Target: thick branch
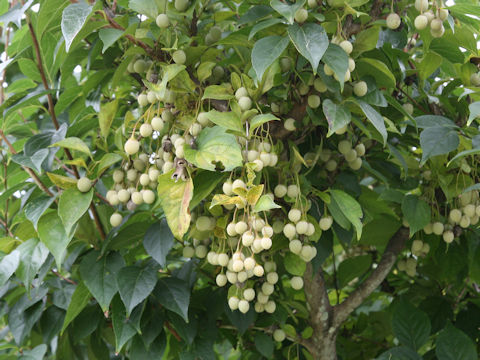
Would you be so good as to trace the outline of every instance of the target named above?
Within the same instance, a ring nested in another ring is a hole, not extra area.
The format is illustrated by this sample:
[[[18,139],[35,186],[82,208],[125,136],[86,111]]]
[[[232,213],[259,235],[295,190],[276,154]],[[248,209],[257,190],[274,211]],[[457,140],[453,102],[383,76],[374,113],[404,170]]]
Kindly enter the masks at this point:
[[[323,277],[323,273],[321,268],[315,273],[313,273],[313,268],[311,263],[308,263],[304,277],[306,299],[309,306],[310,317],[310,321],[314,330],[320,333],[326,330],[331,322],[332,307],[329,301],[325,281]]]
[[[354,292],[350,294],[346,300],[334,308],[333,325],[337,330],[341,325],[356,308],[361,305],[366,298],[378,287],[390,272],[396,260],[398,255],[403,248],[409,236],[409,229],[402,227],[397,231],[389,241],[378,265],[369,276]]]

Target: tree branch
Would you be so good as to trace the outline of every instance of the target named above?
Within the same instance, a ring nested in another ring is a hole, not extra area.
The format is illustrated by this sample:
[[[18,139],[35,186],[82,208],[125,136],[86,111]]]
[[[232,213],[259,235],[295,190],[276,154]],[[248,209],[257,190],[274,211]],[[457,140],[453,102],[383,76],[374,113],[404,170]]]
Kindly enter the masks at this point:
[[[409,228],[401,227],[392,237],[389,241],[378,265],[369,276],[355,291],[350,294],[346,300],[334,307],[333,322],[333,328],[338,329],[341,325],[356,308],[361,305],[366,298],[379,286],[389,273],[393,266],[396,260],[398,255],[404,246],[409,237]]]
[[[312,264],[308,262],[304,277],[306,301],[309,306],[310,317],[310,321],[315,331],[322,332],[326,330],[331,322],[332,308],[328,298],[327,288],[323,277],[323,273],[321,268],[314,274]]]

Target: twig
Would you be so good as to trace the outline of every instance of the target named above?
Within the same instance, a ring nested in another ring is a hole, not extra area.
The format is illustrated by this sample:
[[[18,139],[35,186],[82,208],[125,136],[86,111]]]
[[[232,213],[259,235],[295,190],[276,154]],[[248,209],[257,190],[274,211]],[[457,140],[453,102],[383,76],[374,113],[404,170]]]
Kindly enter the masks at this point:
[[[411,102],[415,104],[415,106],[421,110],[422,112],[427,113],[429,112],[423,107],[414,99],[406,92],[397,84],[396,87],[400,92],[408,98]]]
[[[0,223],[6,230],[7,235],[11,237],[15,237],[14,236],[11,232],[4,220],[0,218]]]
[[[176,331],[167,320],[165,323],[165,325],[166,327],[175,338],[180,342],[182,341],[181,337],[180,336]]]
[[[53,269],[51,269],[51,272],[61,279],[71,284],[76,285],[78,284],[74,281],[70,279],[65,277],[55,270]]]

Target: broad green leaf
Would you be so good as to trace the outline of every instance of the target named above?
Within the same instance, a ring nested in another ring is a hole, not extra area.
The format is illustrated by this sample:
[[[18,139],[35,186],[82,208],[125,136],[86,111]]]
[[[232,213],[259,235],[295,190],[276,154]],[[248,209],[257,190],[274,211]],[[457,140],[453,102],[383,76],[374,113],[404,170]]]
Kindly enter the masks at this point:
[[[451,164],[456,160],[463,157],[471,155],[475,155],[480,153],[480,149],[478,148],[474,149],[466,150],[460,152],[457,154],[447,163],[447,168]]]
[[[47,351],[47,345],[43,344],[37,346],[31,350],[24,350],[18,360],[40,360],[44,359],[44,357]]]
[[[431,328],[430,320],[427,314],[414,306],[405,300],[402,299],[394,308],[392,323],[392,331],[401,343],[417,351],[428,339],[430,334]]]
[[[188,323],[189,322],[188,315],[188,308],[190,300],[190,290],[187,283],[179,278],[169,277],[159,279],[154,291],[154,294],[157,299],[165,308],[178,314]]]
[[[349,124],[351,120],[351,114],[348,108],[342,104],[338,104],[333,103],[330,99],[324,99],[322,106],[323,112],[327,120],[329,127],[327,138],[333,134],[338,130]]]
[[[381,61],[376,59],[366,58],[362,58],[356,61],[356,72],[360,78],[369,75],[374,77],[378,86],[380,87],[393,88],[395,87],[396,81],[394,76],[385,63]]]
[[[12,161],[26,167],[30,168],[34,170],[38,173],[42,173],[42,165],[47,158],[49,154],[49,149],[41,149],[36,151],[33,155],[29,156],[22,154],[16,154],[11,157]]]
[[[360,100],[357,100],[357,102],[367,118],[377,130],[381,135],[385,145],[387,138],[387,131],[385,127],[384,119],[383,118],[373,107],[366,103]]]
[[[86,306],[90,300],[91,296],[88,289],[84,283],[80,282],[77,286],[73,294],[67,310],[61,332],[62,334],[68,326],[81,312]]]
[[[273,19],[268,19],[260,22],[253,26],[249,34],[249,35],[248,39],[251,40],[254,36],[254,35],[260,31],[269,27],[283,22],[283,20],[278,18],[271,18]]]
[[[37,228],[38,221],[45,211],[48,209],[55,199],[55,197],[51,197],[44,195],[34,199],[27,203],[24,209],[25,215],[27,219],[31,221],[35,229]]]
[[[138,316],[133,317],[126,317],[125,312],[125,308],[122,303],[119,297],[117,295],[112,302],[112,321],[113,329],[115,336],[115,350],[117,353],[121,351],[126,342],[132,338],[137,332],[137,328],[135,323]]]
[[[194,191],[192,199],[190,203],[190,210],[193,210],[199,203],[210,195],[219,183],[226,178],[227,174],[208,171],[199,171],[193,179]]]
[[[256,5],[252,7],[242,15],[238,21],[238,25],[242,25],[251,22],[255,22],[265,17],[273,12],[273,11],[272,7],[265,5]]]
[[[345,74],[347,73],[349,65],[349,58],[345,51],[339,46],[335,44],[330,43],[323,56],[322,61],[332,69],[337,77],[340,84],[340,88],[343,89],[344,84],[345,80]]]
[[[113,296],[117,293],[118,289],[116,281],[116,274],[126,265],[121,255],[117,252],[113,252],[103,256],[100,256],[100,252],[96,251],[90,251],[83,259],[79,267],[80,274],[86,287],[96,300],[104,312],[108,311],[109,306]]]
[[[17,248],[20,254],[19,264],[16,270],[16,274],[19,279],[24,283],[26,289],[30,289],[31,282],[35,277],[40,268],[46,260],[48,256],[49,252],[45,245],[41,242],[33,238],[29,240],[20,244]]]
[[[479,101],[469,104],[468,110],[469,108],[469,115],[467,123],[467,126],[470,126],[474,119],[480,116],[480,101]]]
[[[422,229],[430,222],[431,218],[431,211],[430,206],[426,202],[415,195],[408,195],[404,197],[402,204],[402,212],[409,225],[410,229],[410,236],[413,236],[417,231]]]
[[[155,85],[155,91],[160,98],[164,98],[166,93],[167,87],[168,82],[172,80],[181,72],[186,68],[185,65],[175,64],[172,64],[162,67],[163,71],[163,75],[162,80],[159,85]]]
[[[216,164],[221,165],[224,171],[231,171],[237,167],[242,166],[243,160],[240,147],[235,136],[226,132],[226,130],[218,126],[203,129],[196,140],[196,150],[185,145],[185,159],[196,166],[206,170],[215,171]]]
[[[128,5],[129,8],[139,13],[147,16],[152,19],[155,19],[159,13],[156,1],[144,0],[129,0]]]
[[[455,327],[450,323],[448,323],[444,330],[439,335],[437,339],[435,352],[438,360],[474,360],[478,359],[478,354],[475,345],[469,337],[463,332]]]
[[[459,137],[456,129],[449,128],[441,126],[442,127],[432,127],[426,128],[421,132],[420,137],[420,144],[422,151],[422,155],[421,166],[430,158],[434,156],[440,155],[447,154],[452,151],[456,150],[459,144]]]
[[[111,166],[120,161],[123,159],[121,155],[113,153],[106,153],[99,162],[97,169],[97,176],[99,176],[107,169]]]
[[[454,128],[458,128],[458,126],[450,119],[446,117],[437,115],[423,115],[421,116],[415,117],[415,121],[418,128],[441,127]]]
[[[221,112],[214,110],[212,110],[206,113],[207,118],[212,122],[217,125],[228,130],[232,130],[240,133],[244,132],[242,123],[240,119],[236,113],[232,111],[226,112]]]
[[[280,206],[274,202],[270,196],[266,195],[262,195],[258,200],[255,205],[254,208],[254,212],[258,212],[267,211],[276,208],[281,208],[281,206]]]
[[[20,261],[20,257],[21,255],[20,251],[16,249],[9,254],[5,255],[0,261],[0,288],[6,283],[16,270],[19,265]]]
[[[76,188],[77,186],[77,180],[70,177],[65,176],[49,172],[46,173],[48,177],[52,183],[61,188],[64,189]]]
[[[76,36],[80,31],[84,25],[86,21],[92,12],[93,6],[88,5],[87,1],[80,0],[80,2],[71,4],[64,9],[62,15],[61,28],[63,36],[65,40],[65,49],[67,53],[73,41]]]
[[[114,100],[102,105],[98,114],[99,125],[101,134],[105,139],[108,136],[110,129],[112,123],[118,108],[118,99]]]
[[[145,342],[145,337],[135,336],[131,344],[130,351],[130,356],[132,359],[141,360],[162,359],[164,354],[167,347],[167,342],[165,332],[161,332],[155,339],[152,339],[152,343],[149,347]]]
[[[388,350],[380,355],[376,360],[422,360],[423,358],[415,351],[408,347],[404,346],[398,346],[400,347],[395,347]]]
[[[298,10],[303,7],[304,3],[305,5],[305,0],[300,0],[295,3],[296,4],[290,5],[279,0],[271,0],[270,2],[270,6],[276,11],[284,17],[285,17],[290,24],[294,24],[294,16],[297,10]]]
[[[224,86],[218,85],[211,85],[207,87],[206,87],[202,97],[202,100],[208,99],[223,100],[229,100],[234,98],[234,95],[232,94],[230,89]]]
[[[83,215],[88,209],[92,200],[94,190],[92,189],[86,193],[82,193],[77,189],[66,189],[60,196],[58,206],[58,214],[61,219],[65,229],[65,233],[69,234],[71,230],[77,222]]]
[[[99,36],[103,43],[103,47],[102,52],[103,53],[111,46],[123,35],[124,31],[119,29],[105,28],[99,30]]]
[[[268,359],[272,357],[274,348],[274,342],[271,336],[266,335],[265,333],[259,332],[255,335],[255,346],[258,351],[264,356]]]
[[[272,114],[260,114],[253,117],[253,118],[249,120],[249,134],[251,138],[252,134],[256,128],[270,121],[279,120],[281,120],[279,118]]]
[[[129,267],[124,267],[118,271],[116,277],[119,293],[123,302],[125,305],[128,315],[131,314],[132,310],[150,294],[154,288],[157,281],[157,273],[156,269],[150,266],[143,267],[135,266],[127,266]]]
[[[199,81],[203,81],[207,79],[211,76],[213,68],[217,65],[215,62],[207,61],[206,62],[202,62],[199,66],[197,70],[197,74],[198,78]]]
[[[183,235],[186,233],[189,227],[191,218],[189,207],[189,205],[193,195],[193,183],[191,178],[189,178],[185,181],[179,180],[175,182],[172,178],[173,171],[159,176],[157,191],[161,206],[166,217],[169,226],[172,232],[177,239],[182,239]]]
[[[13,6],[5,13],[0,16],[0,23],[3,23],[4,27],[8,26],[11,22],[12,23],[16,24],[19,29],[21,26],[21,20],[24,15],[25,11],[32,5],[33,1],[34,0],[30,0],[23,4],[22,6],[22,3],[17,3]]]
[[[358,35],[357,33],[355,41],[353,44],[353,54],[357,55],[367,51],[375,49],[379,38],[380,26],[373,26],[361,31]]]
[[[271,36],[265,37],[255,42],[252,52],[251,57],[252,65],[256,73],[258,82],[260,83],[266,70],[283,52],[287,47],[289,43],[289,38],[275,35]]]
[[[165,219],[162,219],[154,224],[146,231],[143,242],[143,245],[148,254],[164,268],[166,267],[166,258],[170,250],[174,244],[174,237]]]
[[[74,231],[70,231],[70,236],[67,234],[60,218],[56,212],[51,212],[44,215],[39,219],[38,226],[38,232],[40,239],[47,247],[54,257],[58,268],[60,268],[66,253],[67,247],[73,235]]]
[[[361,255],[357,256],[343,260],[340,264],[337,271],[337,277],[339,284],[340,288],[346,286],[349,282],[358,277],[361,277],[364,273],[368,271],[372,263],[372,259],[371,255]]]
[[[288,33],[292,42],[300,54],[308,60],[312,66],[314,74],[316,74],[318,67],[320,61],[329,47],[329,41],[326,33],[322,26],[314,23],[306,23],[301,27],[296,23],[288,27]]]
[[[306,270],[306,263],[297,255],[290,252],[286,252],[284,259],[284,262],[285,270],[292,275],[299,276],[303,276]]]
[[[346,193],[342,191],[338,190],[332,190],[330,191],[332,199],[336,204],[342,213],[349,222],[355,227],[357,235],[357,239],[360,239],[362,234],[362,226],[361,218],[363,217],[363,213],[361,207],[357,201],[352,197]]]
[[[420,63],[418,63],[417,68],[419,71],[420,78],[423,80],[427,79],[436,69],[442,65],[443,57],[432,51],[428,51],[423,57]]]
[[[80,139],[76,137],[68,137],[49,146],[52,147],[60,147],[78,151],[82,152],[90,156],[91,156],[91,153],[89,147]]]

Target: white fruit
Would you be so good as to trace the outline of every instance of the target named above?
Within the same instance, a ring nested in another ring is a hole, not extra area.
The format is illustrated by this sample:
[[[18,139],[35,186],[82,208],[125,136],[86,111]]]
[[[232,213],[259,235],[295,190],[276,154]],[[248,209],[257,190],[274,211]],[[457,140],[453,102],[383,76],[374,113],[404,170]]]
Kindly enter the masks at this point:
[[[277,267],[275,262],[273,261],[268,261],[264,263],[265,269],[265,271],[268,272],[276,271]]]
[[[266,279],[268,283],[273,285],[277,283],[279,278],[277,273],[275,272],[271,272],[267,274]]]
[[[347,53],[348,56],[352,51],[353,49],[353,47],[350,41],[346,40],[340,42],[339,46]]]
[[[276,305],[274,301],[270,300],[265,304],[265,311],[268,313],[274,313],[276,309]]]
[[[387,17],[386,21],[387,25],[388,28],[393,30],[398,28],[399,27],[401,23],[401,19],[399,15],[395,13],[390,13]]]
[[[137,98],[137,100],[140,106],[143,107],[147,106],[149,103],[148,96],[145,94],[140,94]]]
[[[355,61],[351,58],[349,58],[349,66],[348,70],[351,72],[353,72],[355,69],[356,65]]]
[[[254,160],[258,159],[259,154],[258,151],[254,150],[249,150],[247,153],[247,159],[249,162],[253,162]]]
[[[134,204],[139,205],[143,203],[143,196],[141,192],[137,191],[136,191],[131,194],[131,199]]]
[[[433,233],[433,224],[431,223],[427,224],[423,229],[423,230],[425,233],[425,234],[429,235]]]
[[[463,213],[470,218],[474,217],[475,215],[475,205],[471,204],[467,204],[463,209]]]
[[[454,238],[454,233],[452,231],[448,230],[443,233],[443,239],[446,243],[450,243],[453,242]]]
[[[225,286],[227,282],[227,278],[226,275],[222,274],[218,274],[216,277],[216,282],[217,286],[221,287]]]
[[[130,199],[130,192],[128,190],[122,189],[118,191],[117,196],[120,202],[125,203]]]
[[[414,240],[412,243],[411,250],[414,255],[416,255],[422,251],[423,246],[423,242],[420,240]]]
[[[273,228],[270,226],[264,226],[261,231],[263,236],[268,237],[272,237],[274,233]]]
[[[356,83],[353,88],[354,94],[357,96],[362,97],[367,94],[368,88],[366,82],[362,81],[360,81]]]
[[[123,219],[122,215],[118,213],[115,213],[111,215],[110,219],[110,223],[112,227],[116,227],[120,225]]]
[[[284,124],[284,128],[288,131],[295,131],[296,129],[295,123],[295,119],[291,118],[289,118],[285,120]]]
[[[263,283],[261,289],[263,294],[268,295],[268,296],[272,294],[274,290],[274,286],[271,284],[267,283]]]
[[[249,110],[252,106],[252,101],[249,96],[244,96],[239,99],[238,100],[238,104],[241,110],[244,111]]]
[[[317,95],[310,95],[307,100],[309,108],[315,109],[319,107],[321,103],[321,100],[319,96]]]
[[[264,305],[257,301],[254,306],[255,312],[260,313],[264,311]]]
[[[415,7],[419,12],[423,12],[427,10],[428,8],[428,0],[415,0]]]
[[[249,302],[246,300],[240,300],[238,304],[238,310],[243,313],[247,313],[250,307]]]
[[[444,230],[444,226],[443,223],[439,222],[434,222],[432,226],[432,232],[436,235],[442,235]]]
[[[243,293],[243,298],[248,301],[252,301],[255,297],[255,293],[254,289],[250,288],[246,289],[245,289]]]
[[[232,271],[227,271],[226,274],[227,279],[229,283],[234,284],[238,281],[237,273],[236,273]]]
[[[333,220],[331,216],[327,216],[320,219],[319,224],[321,230],[325,231],[329,230],[333,223]]]
[[[438,17],[443,21],[447,19],[449,14],[449,11],[446,9],[439,9],[438,12]]]
[[[219,255],[218,253],[218,258],[217,260],[219,265],[223,267],[227,266],[229,259],[228,255],[224,253],[220,253]]]
[[[170,24],[168,16],[165,14],[159,14],[156,19],[156,23],[158,27],[163,28],[167,28]]]
[[[195,256],[202,259],[206,257],[208,251],[207,247],[203,245],[200,245],[195,248]]]
[[[257,173],[258,172],[262,171],[262,170],[264,166],[264,163],[259,159],[257,159],[252,162],[255,164],[254,169]]]
[[[225,195],[232,195],[232,183],[231,181],[227,181],[222,185],[222,189]]]
[[[302,244],[300,240],[296,239],[292,240],[291,240],[289,244],[289,248],[291,252],[298,255],[301,252],[302,248]]]
[[[299,8],[301,9],[297,10],[294,16],[295,21],[299,23],[302,23],[306,21],[308,17],[308,12],[306,9],[302,8]]]
[[[155,194],[152,190],[148,189],[145,189],[143,193],[143,201],[147,204],[152,204],[155,200]]]
[[[231,310],[235,310],[238,309],[239,303],[240,300],[235,296],[233,296],[228,299],[228,304]]]
[[[228,235],[231,236],[233,236],[238,235],[235,230],[235,225],[237,224],[233,223],[229,223],[227,226],[226,230]]]
[[[464,215],[461,219],[459,223],[460,227],[464,228],[468,228],[466,227],[470,226],[470,219],[469,217]]]
[[[268,302],[269,296],[263,293],[264,292],[259,292],[257,295],[257,301],[262,304],[266,304]]]
[[[326,64],[324,66],[324,71],[327,76],[331,76],[334,75],[334,70]]]
[[[115,170],[112,176],[113,179],[115,183],[121,183],[123,181],[124,175],[123,171],[119,170]]]
[[[244,266],[244,264],[242,260],[238,259],[239,260],[234,260],[232,264],[232,270],[236,272],[239,272],[243,270]]]
[[[258,277],[260,277],[264,275],[264,270],[263,266],[259,265],[256,265],[253,270],[253,274]]]
[[[294,224],[290,223],[289,223],[284,226],[283,231],[284,235],[289,239],[293,239],[295,237],[296,233],[296,228]]]
[[[139,151],[139,143],[136,139],[132,138],[131,138],[127,140],[124,146],[124,148],[125,152],[129,155],[133,155]]]
[[[417,30],[421,30],[425,29],[428,25],[428,18],[424,15],[419,15],[415,18],[414,23],[415,27]]]
[[[286,336],[285,332],[281,329],[276,329],[273,333],[273,337],[275,341],[280,342],[282,342],[286,337]]]
[[[298,276],[293,276],[290,281],[291,285],[294,290],[299,290],[303,288],[304,283],[302,278]]]
[[[305,235],[310,236],[312,236],[315,232],[315,227],[312,223],[308,223],[307,233],[306,231]]]
[[[280,184],[276,186],[274,190],[274,193],[277,198],[283,198],[287,193],[287,187],[285,185],[281,184]]]
[[[261,240],[261,245],[264,250],[266,250],[270,249],[272,245],[272,241],[271,239],[267,237],[263,237]]]
[[[244,233],[248,229],[248,225],[243,221],[240,221],[235,224],[235,232],[240,235]]]
[[[253,270],[256,264],[256,262],[254,258],[253,257],[249,257],[244,260],[244,266],[245,270]]]
[[[306,234],[308,230],[308,222],[304,221],[299,221],[296,225],[296,232],[301,235]]]
[[[299,194],[299,190],[297,186],[298,185],[289,185],[287,189],[287,196],[291,198],[296,198]]]
[[[209,217],[205,216],[202,216],[198,217],[195,224],[196,228],[200,231],[204,231],[211,230],[211,222]]]
[[[297,223],[301,218],[302,214],[300,210],[298,209],[293,208],[289,211],[288,216],[288,217],[291,222]]]
[[[92,184],[91,180],[86,177],[81,177],[77,182],[77,188],[80,192],[84,193],[89,191],[91,189],[92,185]]]
[[[235,191],[238,187],[238,189],[243,188],[241,189],[246,189],[246,185],[242,180],[238,179],[232,183],[232,190]]]
[[[439,31],[443,26],[443,21],[440,19],[436,18],[431,21],[430,26],[431,30],[435,31]]]

